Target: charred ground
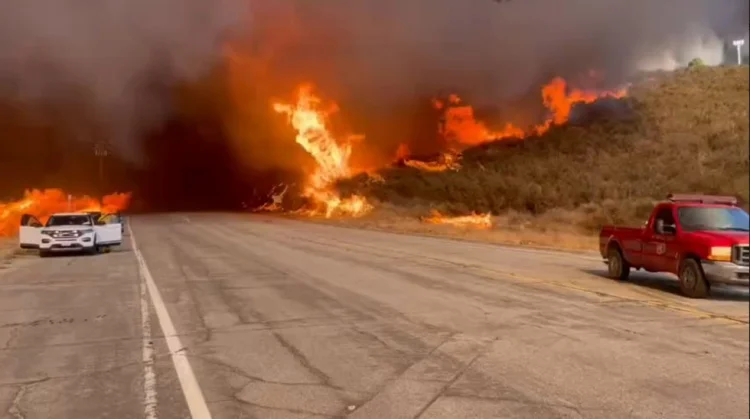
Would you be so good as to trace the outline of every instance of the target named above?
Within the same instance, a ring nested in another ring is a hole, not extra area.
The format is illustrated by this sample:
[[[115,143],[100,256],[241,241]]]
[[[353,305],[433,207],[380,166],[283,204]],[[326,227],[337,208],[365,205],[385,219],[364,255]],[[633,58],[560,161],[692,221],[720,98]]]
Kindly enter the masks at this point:
[[[468,150],[464,153],[461,170],[431,173],[408,168],[392,168],[382,171],[384,182],[373,182],[361,177],[340,183],[340,188],[346,193],[362,193],[382,203],[417,212],[433,208],[452,214],[464,214],[472,211],[523,214],[574,225],[584,231],[593,231],[605,223],[637,223],[647,216],[654,200],[663,199],[668,192],[732,194],[748,202],[748,66],[743,67],[693,68],[671,73],[650,74],[636,84],[625,101],[631,111],[626,115],[605,112],[592,120],[555,128],[542,136],[516,141],[501,141]]]

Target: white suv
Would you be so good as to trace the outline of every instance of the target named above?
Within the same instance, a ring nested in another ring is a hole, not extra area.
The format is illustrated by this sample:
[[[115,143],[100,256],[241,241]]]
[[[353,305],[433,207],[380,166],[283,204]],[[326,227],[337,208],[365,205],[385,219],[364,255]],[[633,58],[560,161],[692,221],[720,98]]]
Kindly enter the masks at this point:
[[[120,245],[122,241],[122,227],[119,216],[102,217],[97,221],[88,213],[59,213],[51,216],[43,227],[36,217],[27,214],[22,216],[19,234],[19,243],[21,248],[39,249],[39,254],[43,257],[53,252],[65,252],[82,251],[90,253],[98,253],[99,248]],[[99,221],[104,219],[108,222]]]

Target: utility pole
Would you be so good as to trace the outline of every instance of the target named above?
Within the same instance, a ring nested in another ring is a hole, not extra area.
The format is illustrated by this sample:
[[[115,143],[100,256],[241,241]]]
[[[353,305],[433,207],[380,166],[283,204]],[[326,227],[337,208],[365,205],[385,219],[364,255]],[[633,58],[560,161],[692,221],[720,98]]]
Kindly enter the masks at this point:
[[[742,60],[741,49],[744,44],[745,44],[745,40],[743,39],[733,40],[733,45],[736,47],[737,51],[737,64],[740,65],[742,64]]]
[[[98,166],[99,188],[101,193],[104,193],[104,160],[108,155],[109,153],[105,143],[101,142],[96,142],[94,146],[94,153],[98,160]]]

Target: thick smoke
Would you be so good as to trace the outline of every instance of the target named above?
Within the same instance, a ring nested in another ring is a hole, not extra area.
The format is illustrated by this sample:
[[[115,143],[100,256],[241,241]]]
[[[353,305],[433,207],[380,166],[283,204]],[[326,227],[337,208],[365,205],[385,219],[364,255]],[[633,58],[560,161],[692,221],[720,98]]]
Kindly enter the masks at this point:
[[[228,34],[241,32],[247,53],[259,61],[268,80],[252,80],[257,84],[298,81],[311,79],[340,100],[361,100],[381,107],[448,89],[469,92],[476,104],[497,103],[529,91],[552,75],[573,76],[594,68],[617,80],[636,69],[673,68],[700,54],[708,63],[718,63],[724,56],[716,30],[727,32],[727,25],[747,28],[746,0],[514,0],[509,2],[441,0],[323,0],[102,0],[89,3],[49,1],[7,1],[0,16],[0,94],[28,102],[49,102],[71,104],[104,127],[112,141],[122,144],[132,141],[140,128],[163,118],[171,84],[200,77],[220,60]],[[246,22],[248,5],[255,22]]]
[[[223,39],[231,29],[241,26],[247,14],[246,5],[241,0],[99,0],[91,2],[56,0],[22,1],[4,1],[0,18],[0,100],[21,102],[35,106],[56,106],[77,112],[81,118],[98,127],[106,139],[123,152],[133,152],[133,142],[139,131],[161,120],[168,111],[168,92],[173,83],[201,77],[219,61]],[[87,133],[71,133],[75,137],[87,137]]]
[[[355,160],[360,154],[391,156],[400,142],[419,148],[426,130],[435,130],[434,121],[422,123],[418,106],[429,105],[429,99],[445,92],[457,92],[479,110],[490,108],[488,117],[523,124],[538,122],[540,86],[559,75],[582,87],[615,88],[639,71],[675,69],[698,57],[708,64],[720,64],[724,58],[726,33],[747,26],[747,15],[737,19],[748,0],[514,0],[500,3],[492,0],[361,0],[357,1],[253,0],[250,5],[255,22],[245,35],[240,54],[247,65],[238,66],[249,80],[256,80],[255,97],[282,95],[289,96],[298,82],[314,82],[323,96],[337,101],[354,131],[367,135],[367,142],[355,146]],[[283,165],[273,154],[289,160],[289,151],[273,152],[280,144],[269,146],[266,135],[252,135],[245,126],[242,144],[253,149],[268,149],[260,159]],[[588,86],[590,69],[605,76],[598,86]],[[239,96],[239,101],[252,102],[251,98]],[[269,105],[261,102],[255,112]]]
[[[70,0],[5,0],[0,15],[0,109],[18,109],[18,101],[42,112],[27,119],[55,127],[37,131],[37,137],[60,136],[54,150],[46,145],[37,146],[48,154],[38,168],[28,169],[25,158],[35,153],[18,144],[14,153],[0,153],[0,178],[20,170],[56,172],[47,183],[53,183],[80,165],[77,158],[63,164],[56,157],[66,151],[65,141],[106,139],[131,158],[142,157],[160,171],[148,171],[148,181],[173,171],[173,179],[151,191],[158,196],[183,181],[182,171],[209,174],[208,165],[223,166],[213,181],[208,174],[189,185],[203,184],[206,191],[219,190],[214,186],[247,169],[269,170],[299,168],[300,158],[308,158],[293,141],[293,133],[277,131],[286,128],[282,117],[273,114],[268,103],[274,98],[289,99],[298,82],[313,82],[322,96],[337,101],[352,132],[366,134],[366,143],[356,145],[354,151],[393,156],[396,147],[436,128],[428,101],[438,93],[456,92],[478,108],[491,107],[499,118],[526,121],[525,103],[539,103],[539,87],[555,75],[574,81],[593,70],[605,75],[606,84],[617,85],[637,71],[678,67],[698,56],[711,65],[723,60],[725,39],[747,33],[747,0],[352,0],[98,0],[84,4]],[[0,123],[0,146],[19,139]],[[240,160],[238,168],[211,158]],[[82,184],[95,175],[81,167]],[[190,92],[180,98],[176,85]]]
[[[265,41],[277,47],[267,63],[278,74],[291,77],[308,77],[326,85],[326,91],[337,91],[340,96],[361,97],[385,103],[414,94],[431,93],[448,88],[471,91],[476,100],[495,102],[523,93],[554,75],[573,76],[594,68],[616,79],[646,67],[668,68],[685,64],[697,55],[714,64],[721,63],[724,46],[714,33],[731,25],[747,26],[747,15],[736,23],[737,14],[748,0],[514,0],[509,2],[440,0],[366,0],[354,1],[258,0],[253,3],[254,10],[269,24],[254,26],[253,41],[263,49]],[[653,65],[653,57],[667,57],[665,65]]]

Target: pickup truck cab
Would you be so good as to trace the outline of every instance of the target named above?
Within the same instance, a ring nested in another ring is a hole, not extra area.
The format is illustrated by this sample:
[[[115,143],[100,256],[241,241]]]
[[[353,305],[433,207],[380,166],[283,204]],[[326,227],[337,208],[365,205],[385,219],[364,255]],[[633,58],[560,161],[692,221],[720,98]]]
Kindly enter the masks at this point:
[[[122,241],[122,228],[119,216],[113,215],[95,220],[89,213],[59,213],[51,215],[44,226],[35,216],[27,214],[22,215],[19,232],[19,244],[22,249],[38,249],[41,258],[55,252],[68,252],[81,251],[89,253],[97,253],[101,248],[120,245]]]
[[[708,296],[712,284],[719,284],[746,287],[750,286],[749,267],[750,254],[748,245],[750,229],[748,212],[737,206],[737,198],[705,195],[674,195],[670,194],[667,201],[656,204],[648,221],[640,228],[605,226],[601,229],[599,244],[600,253],[608,267],[609,277],[626,281],[632,268],[655,272],[674,273],[679,279],[681,291],[691,298],[702,298]]]

